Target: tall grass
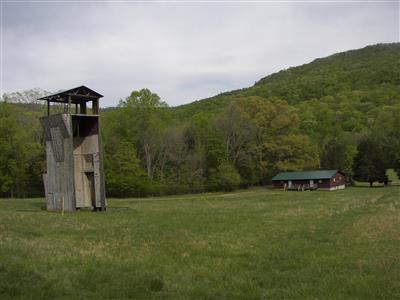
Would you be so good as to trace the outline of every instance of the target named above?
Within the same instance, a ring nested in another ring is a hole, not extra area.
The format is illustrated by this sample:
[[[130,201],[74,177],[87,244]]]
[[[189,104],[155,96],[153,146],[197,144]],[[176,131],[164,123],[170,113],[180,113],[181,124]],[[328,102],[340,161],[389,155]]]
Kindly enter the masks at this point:
[[[63,215],[44,211],[44,199],[14,200],[0,200],[0,298],[68,299],[116,298],[121,299],[272,299],[277,298],[318,299],[400,299],[400,187],[385,188],[354,188],[332,192],[286,192],[261,189],[240,192],[140,199],[109,200],[109,210],[105,213],[94,213],[87,211]]]

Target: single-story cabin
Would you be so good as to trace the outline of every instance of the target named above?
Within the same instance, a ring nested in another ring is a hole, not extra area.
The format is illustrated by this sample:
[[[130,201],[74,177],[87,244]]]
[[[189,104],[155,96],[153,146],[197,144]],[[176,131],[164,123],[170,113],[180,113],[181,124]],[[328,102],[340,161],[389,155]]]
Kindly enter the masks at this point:
[[[345,189],[345,174],[337,170],[317,170],[313,171],[282,172],[273,177],[272,179],[274,187],[278,188],[282,188],[286,190],[310,190],[321,189],[330,190]]]

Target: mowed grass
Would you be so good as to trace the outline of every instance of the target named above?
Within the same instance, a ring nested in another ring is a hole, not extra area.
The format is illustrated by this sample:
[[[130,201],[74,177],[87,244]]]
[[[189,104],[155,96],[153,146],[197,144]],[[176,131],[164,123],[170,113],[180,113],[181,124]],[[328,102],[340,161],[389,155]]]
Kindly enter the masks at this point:
[[[47,299],[133,298],[140,299],[400,299],[400,187],[382,188],[354,188],[333,192],[288,192],[260,189],[238,192],[140,199],[109,199],[109,210],[105,213],[82,212],[63,215],[44,211],[44,199],[11,200],[7,199],[0,200],[0,298]]]

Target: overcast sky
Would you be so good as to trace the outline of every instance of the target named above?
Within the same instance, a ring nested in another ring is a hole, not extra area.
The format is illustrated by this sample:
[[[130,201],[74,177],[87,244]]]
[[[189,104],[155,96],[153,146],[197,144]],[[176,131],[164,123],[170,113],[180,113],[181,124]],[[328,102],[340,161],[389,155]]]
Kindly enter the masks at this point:
[[[250,86],[262,77],[285,68],[310,62],[314,59],[342,51],[359,48],[372,44],[399,41],[399,2],[336,3],[310,2],[227,3],[197,2],[182,3],[110,2],[17,2],[2,2],[2,82],[3,93],[39,87],[49,91],[72,88],[83,84],[103,94],[102,106],[112,106],[117,104],[119,99],[127,97],[131,91],[146,87],[157,93],[164,101],[173,106],[212,96],[221,92]]]

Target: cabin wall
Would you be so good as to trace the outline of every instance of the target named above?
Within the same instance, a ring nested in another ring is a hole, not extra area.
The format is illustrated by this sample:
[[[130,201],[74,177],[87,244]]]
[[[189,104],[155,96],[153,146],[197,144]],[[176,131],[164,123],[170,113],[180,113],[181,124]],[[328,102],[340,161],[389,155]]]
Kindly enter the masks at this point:
[[[335,176],[330,179],[331,187],[342,186],[340,185],[345,185],[346,181],[346,179],[344,175],[339,172],[335,174]]]
[[[316,185],[319,187],[329,187],[329,180],[314,179],[314,185]],[[278,180],[273,182],[274,187],[279,188],[283,188],[285,183],[287,187],[289,185],[288,180],[284,180],[282,181]],[[292,180],[292,185],[308,185],[310,184],[310,180],[308,179],[306,180]]]
[[[318,185],[318,189],[325,189],[332,190],[341,189],[345,188],[345,176],[343,175],[337,175],[341,173],[339,173],[330,179],[314,179],[314,184]],[[273,181],[273,186],[276,188],[283,188],[285,183],[287,187],[289,185],[288,180],[282,180],[284,181],[276,180],[278,181]],[[310,184],[310,180],[292,180],[292,185],[296,185],[294,186],[301,185]]]
[[[330,189],[333,190],[340,189],[344,189],[346,185],[346,179],[345,175],[339,172],[337,172],[330,180]]]
[[[319,179],[321,180],[317,180],[318,187],[321,189],[328,189],[332,186],[331,185],[330,179]]]

